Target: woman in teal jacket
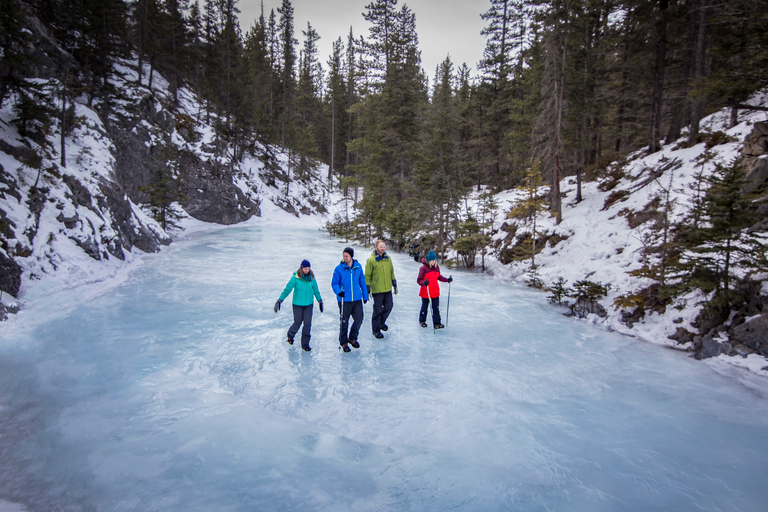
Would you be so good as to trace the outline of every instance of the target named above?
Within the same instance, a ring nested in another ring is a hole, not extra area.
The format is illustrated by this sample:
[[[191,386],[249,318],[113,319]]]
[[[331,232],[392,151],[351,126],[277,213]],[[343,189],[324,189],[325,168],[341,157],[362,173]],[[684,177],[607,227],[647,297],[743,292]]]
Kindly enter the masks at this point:
[[[301,342],[302,349],[306,351],[312,350],[309,344],[313,311],[314,297],[318,300],[321,313],[324,311],[323,302],[314,274],[311,269],[310,262],[304,259],[297,271],[291,278],[274,306],[274,312],[278,312],[284,299],[293,291],[293,313],[294,321],[287,333],[287,342],[292,345],[294,341],[294,337],[303,323]]]

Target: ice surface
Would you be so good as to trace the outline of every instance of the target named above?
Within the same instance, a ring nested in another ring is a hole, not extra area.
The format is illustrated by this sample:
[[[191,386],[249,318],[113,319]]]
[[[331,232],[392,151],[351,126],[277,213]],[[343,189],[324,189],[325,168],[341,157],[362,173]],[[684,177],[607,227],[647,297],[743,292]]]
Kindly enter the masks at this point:
[[[393,254],[399,289],[385,339],[375,341],[370,332],[371,302],[367,303],[359,348],[346,355],[338,350],[336,305],[329,282],[345,245],[313,230],[251,226],[196,233],[156,255],[147,255],[140,271],[117,289],[81,300],[74,290],[62,310],[60,293],[36,308],[34,321],[24,312],[4,325],[0,338],[0,510],[196,511],[287,510],[381,510],[640,511],[659,510],[764,511],[767,502],[768,398],[759,385],[743,386],[736,368],[729,377],[671,350],[592,328],[543,305],[540,293],[483,275],[442,269],[454,276],[448,312],[448,286],[442,282],[441,309],[447,328],[436,332],[418,326],[417,263],[404,254]],[[323,315],[315,308],[311,354],[283,341],[291,321],[290,306],[275,314],[271,307],[303,257],[311,261],[327,306]],[[356,255],[363,265],[370,251],[355,245]]]

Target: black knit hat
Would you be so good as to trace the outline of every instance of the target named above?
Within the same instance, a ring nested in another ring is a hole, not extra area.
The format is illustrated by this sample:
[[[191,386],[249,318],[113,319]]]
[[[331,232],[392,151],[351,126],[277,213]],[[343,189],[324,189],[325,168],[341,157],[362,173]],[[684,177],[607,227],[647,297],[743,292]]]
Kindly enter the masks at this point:
[[[351,257],[354,257],[354,250],[350,247],[346,247],[343,251],[344,253],[348,253]]]

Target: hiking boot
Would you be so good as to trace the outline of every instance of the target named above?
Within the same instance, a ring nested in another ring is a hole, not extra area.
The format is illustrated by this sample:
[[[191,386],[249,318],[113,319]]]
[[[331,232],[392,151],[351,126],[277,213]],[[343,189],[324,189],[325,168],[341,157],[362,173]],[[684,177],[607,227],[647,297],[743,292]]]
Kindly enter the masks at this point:
[[[377,333],[373,333],[373,336],[378,339],[383,339],[384,337],[384,335],[380,332],[375,332]]]
[[[348,345],[349,344],[343,344],[345,345],[341,345],[341,349],[342,348],[344,352],[350,352],[351,350]]]
[[[426,322],[420,322],[420,326],[424,328],[428,327],[427,326]]]
[[[311,351],[311,347],[307,346],[308,347],[303,347],[303,350],[307,352]]]
[[[353,348],[358,349],[361,347],[357,341],[358,340],[349,340],[349,343]]]
[[[294,341],[294,339],[290,337],[288,337],[287,340],[286,340],[288,344],[293,345]]]
[[[388,331],[388,326],[385,324],[384,323],[381,327],[381,331],[386,331],[384,332]]]
[[[443,329],[445,326],[442,324],[436,324],[435,326],[434,324],[434,329]]]

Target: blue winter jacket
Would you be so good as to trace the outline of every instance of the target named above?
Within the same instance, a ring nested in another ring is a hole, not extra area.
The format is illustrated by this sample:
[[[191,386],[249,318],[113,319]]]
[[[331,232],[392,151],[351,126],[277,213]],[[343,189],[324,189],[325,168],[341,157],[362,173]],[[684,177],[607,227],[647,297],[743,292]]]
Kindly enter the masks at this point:
[[[353,260],[353,264],[351,267],[342,261],[334,270],[331,283],[332,288],[337,297],[337,301],[342,302],[351,302],[359,300],[367,300],[367,288],[363,269],[357,260]],[[337,295],[343,290],[345,293],[344,298]]]

